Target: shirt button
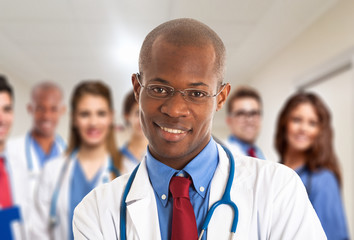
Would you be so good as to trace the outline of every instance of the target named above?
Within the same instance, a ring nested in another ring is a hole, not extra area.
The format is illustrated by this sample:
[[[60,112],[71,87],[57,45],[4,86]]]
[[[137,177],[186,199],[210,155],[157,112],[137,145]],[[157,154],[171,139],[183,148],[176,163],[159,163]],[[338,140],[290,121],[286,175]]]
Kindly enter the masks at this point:
[[[205,188],[204,187],[200,187],[199,191],[200,190],[202,192],[204,192]]]
[[[185,177],[183,173],[184,172],[182,172],[177,175],[180,177]]]
[[[164,200],[167,198],[165,194],[164,193],[161,197],[163,201]]]

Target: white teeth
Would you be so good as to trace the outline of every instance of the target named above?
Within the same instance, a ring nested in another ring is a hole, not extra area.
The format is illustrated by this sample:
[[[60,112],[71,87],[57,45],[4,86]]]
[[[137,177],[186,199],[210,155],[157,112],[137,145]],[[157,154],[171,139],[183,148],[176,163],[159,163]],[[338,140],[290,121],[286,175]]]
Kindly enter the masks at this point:
[[[178,129],[173,129],[164,127],[160,127],[161,129],[167,132],[177,134],[181,134],[186,132]]]

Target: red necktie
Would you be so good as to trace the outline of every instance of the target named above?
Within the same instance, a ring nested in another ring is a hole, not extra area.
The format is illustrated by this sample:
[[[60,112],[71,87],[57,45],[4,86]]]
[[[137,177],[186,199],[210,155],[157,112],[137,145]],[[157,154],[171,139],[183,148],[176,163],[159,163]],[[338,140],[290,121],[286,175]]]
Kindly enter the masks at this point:
[[[188,178],[174,176],[170,182],[170,191],[172,195],[173,199],[173,208],[172,225],[171,240],[197,240],[198,236],[197,226],[193,208],[190,201],[189,192],[189,187],[192,181]]]
[[[0,208],[7,208],[12,206],[12,202],[11,193],[10,184],[8,176],[5,165],[5,162],[3,158],[1,156],[0,158]]]
[[[256,152],[254,147],[251,147],[249,148],[247,154],[248,152],[248,156],[256,158],[257,156],[256,157]]]

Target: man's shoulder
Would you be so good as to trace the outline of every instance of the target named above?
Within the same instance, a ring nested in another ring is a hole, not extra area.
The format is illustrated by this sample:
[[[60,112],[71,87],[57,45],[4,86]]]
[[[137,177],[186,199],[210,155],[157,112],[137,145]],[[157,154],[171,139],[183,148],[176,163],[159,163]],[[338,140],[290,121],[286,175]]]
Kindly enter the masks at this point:
[[[236,168],[236,174],[239,180],[250,181],[254,183],[258,183],[263,185],[269,183],[267,184],[274,183],[281,184],[282,181],[286,181],[291,178],[296,178],[297,174],[293,170],[282,164],[269,160],[265,160],[244,156],[239,155],[235,156]]]
[[[23,147],[25,140],[25,136],[17,136],[9,139],[6,144],[7,149],[13,151],[19,152],[24,151],[19,148]]]

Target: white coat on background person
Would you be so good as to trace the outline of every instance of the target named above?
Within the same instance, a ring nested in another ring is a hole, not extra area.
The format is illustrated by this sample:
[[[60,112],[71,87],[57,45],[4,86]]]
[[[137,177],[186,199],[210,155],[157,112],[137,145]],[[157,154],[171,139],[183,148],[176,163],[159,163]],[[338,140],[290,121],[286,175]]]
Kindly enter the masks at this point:
[[[6,76],[0,75],[0,186],[0,239],[13,239],[17,240],[26,239],[27,233],[27,228],[29,221],[30,212],[29,190],[27,176],[27,172],[24,165],[8,151],[8,141],[7,141],[14,118],[14,93],[12,87],[8,82]]]
[[[110,92],[109,87],[100,81],[81,81],[74,89],[71,100],[71,113],[69,142],[67,152],[59,158],[49,161],[44,167],[39,180],[35,194],[34,205],[34,210],[30,234],[30,239],[59,239],[57,240],[73,239],[72,227],[72,220],[74,209],[79,202],[95,187],[107,182],[120,175],[121,157],[117,149],[113,127],[113,103]]]
[[[28,169],[29,183],[30,181],[32,196],[34,191],[36,181],[39,175],[41,169],[47,161],[59,156],[65,147],[65,143],[60,137],[56,135],[56,129],[60,119],[66,109],[63,103],[63,91],[55,82],[45,81],[37,84],[32,87],[29,101],[27,108],[29,114],[32,122],[32,126],[24,136],[8,141],[8,152],[21,161],[24,166]]]
[[[5,148],[5,153],[6,165],[11,186],[12,199],[14,207],[19,207],[22,223],[17,221],[12,221],[12,232],[14,240],[23,240],[27,239],[31,213],[30,191],[29,186],[27,175],[27,170],[20,161],[7,152],[6,147]]]
[[[41,170],[40,162],[33,146],[33,142],[25,139],[29,137],[29,132],[27,135],[16,138],[9,140],[7,147],[13,158],[16,158],[16,161],[23,166],[24,166],[27,171],[26,175],[28,176],[28,180],[31,193],[32,197],[35,189],[35,185],[38,180]],[[65,148],[65,143],[63,139],[59,136],[57,136],[54,143],[56,148],[59,150],[60,154],[64,152]],[[29,161],[31,161],[32,169],[30,169],[29,165]]]
[[[236,156],[235,161],[235,175],[231,190],[231,200],[235,202],[239,211],[239,221],[234,239],[272,239],[277,240],[281,239],[316,240],[327,239],[313,208],[306,195],[306,191],[301,181],[295,172],[288,168],[270,161],[263,161],[243,156]],[[105,185],[98,187],[85,197],[81,203],[75,208],[73,223],[73,228],[75,239],[119,239],[120,211],[120,203],[129,175],[124,175]],[[127,239],[161,240],[155,195],[148,176],[145,159],[138,170],[126,200],[127,208]],[[227,206],[220,206],[214,213],[207,231],[207,239],[229,239],[233,213],[232,209]],[[224,150],[218,144],[219,162],[211,183],[209,206],[221,199],[229,174],[229,160]]]
[[[60,240],[64,239],[68,239],[69,233],[69,227],[72,225],[69,222],[69,204],[70,180],[72,179],[74,162],[78,160],[74,159],[71,159],[63,155],[46,164],[40,177],[38,187],[35,192],[34,207],[34,212],[33,210],[31,221],[33,221],[30,232],[30,239],[56,239]],[[54,192],[56,185],[61,177],[62,180],[56,207],[56,219],[58,224],[54,226],[50,226],[50,208]],[[110,176],[109,157],[107,156],[103,170],[98,178],[97,186],[107,182],[111,180]],[[61,172],[63,168],[64,164],[68,164],[65,173],[61,176]]]

